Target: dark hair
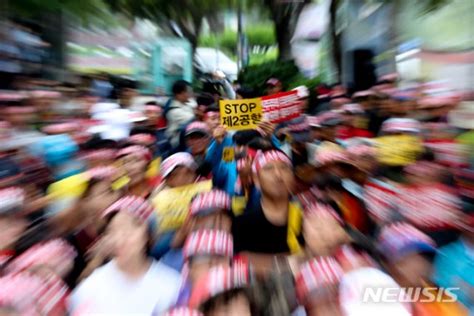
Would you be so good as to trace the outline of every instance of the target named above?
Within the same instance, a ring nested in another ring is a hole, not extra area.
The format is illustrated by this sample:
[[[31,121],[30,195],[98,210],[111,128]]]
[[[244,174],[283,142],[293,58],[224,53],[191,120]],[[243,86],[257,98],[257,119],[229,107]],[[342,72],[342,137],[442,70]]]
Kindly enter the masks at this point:
[[[172,91],[173,95],[177,95],[182,93],[185,92],[190,85],[189,82],[188,82],[184,80],[178,80],[173,84],[172,89]]]
[[[266,151],[274,149],[274,148],[273,144],[269,140],[262,137],[257,137],[253,139],[248,143],[248,147],[252,149],[257,150]]]
[[[212,112],[219,112],[220,110],[217,104],[214,103],[210,105],[205,109],[205,113]]]
[[[200,306],[200,310],[205,316],[210,314],[216,309],[218,305],[224,304],[228,304],[235,299],[242,295],[246,298],[249,304],[251,315],[258,315],[257,307],[251,295],[249,290],[242,288],[237,289],[233,289],[220,294],[208,300]]]
[[[234,142],[238,145],[246,145],[251,141],[256,138],[262,136],[255,130],[243,130],[236,132],[233,137]]]
[[[200,94],[196,99],[197,104],[200,105],[208,106],[212,105],[215,101],[213,96],[211,94],[207,93],[202,93],[204,94]]]
[[[245,87],[240,87],[242,88],[237,89],[236,93],[241,96],[245,99],[249,98],[253,98],[257,97],[257,95],[255,91],[253,89]]]

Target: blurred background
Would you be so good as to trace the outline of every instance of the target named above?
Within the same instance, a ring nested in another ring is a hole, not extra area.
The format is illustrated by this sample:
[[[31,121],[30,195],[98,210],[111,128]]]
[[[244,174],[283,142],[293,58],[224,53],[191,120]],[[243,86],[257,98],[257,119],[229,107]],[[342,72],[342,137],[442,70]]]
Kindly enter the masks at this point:
[[[222,70],[231,81],[239,79],[241,85],[250,86],[258,91],[264,89],[264,81],[271,76],[279,77],[290,88],[304,84],[311,88],[322,82],[330,84],[340,82],[353,91],[368,89],[380,76],[398,71],[402,85],[439,80],[452,88],[466,92],[473,86],[474,43],[472,13],[474,9],[474,1],[466,0],[313,0],[288,1],[284,0],[182,0],[178,1],[146,0],[5,0],[1,2],[0,47],[0,89],[21,89],[39,79],[52,80],[51,85],[78,85],[88,88],[97,76],[109,76],[112,84],[125,80],[134,80],[142,93],[168,94],[172,83],[181,78],[199,85],[205,77],[216,70]]]

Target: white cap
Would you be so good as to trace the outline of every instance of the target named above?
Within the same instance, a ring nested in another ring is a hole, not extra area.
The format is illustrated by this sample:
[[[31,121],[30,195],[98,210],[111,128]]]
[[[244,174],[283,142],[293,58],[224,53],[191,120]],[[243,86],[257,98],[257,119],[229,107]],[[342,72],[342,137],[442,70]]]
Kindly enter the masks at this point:
[[[383,302],[383,300],[375,302],[371,295],[367,295],[367,289],[371,290],[375,293],[384,289],[390,288],[390,294],[397,293],[401,293],[402,299],[406,294],[403,289],[388,275],[378,269],[367,267],[347,272],[343,277],[340,283],[339,292],[339,297],[341,306],[342,314],[346,316],[377,316],[381,315],[388,316],[409,316],[413,315],[410,304],[399,302]],[[374,297],[384,297],[384,295],[374,295]],[[393,299],[395,295],[390,295],[390,298]]]

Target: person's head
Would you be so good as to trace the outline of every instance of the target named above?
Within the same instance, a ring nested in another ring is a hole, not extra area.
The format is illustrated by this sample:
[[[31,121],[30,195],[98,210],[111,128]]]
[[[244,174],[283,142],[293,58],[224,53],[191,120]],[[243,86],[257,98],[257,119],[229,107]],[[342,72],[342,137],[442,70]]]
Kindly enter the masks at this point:
[[[162,117],[163,113],[163,111],[161,107],[154,101],[150,101],[145,104],[145,114],[150,124],[156,124],[158,120]]]
[[[231,198],[226,192],[216,189],[209,192],[201,193],[194,197],[190,205],[190,211],[189,216],[192,221],[193,219],[193,230],[206,229],[218,229],[224,231],[230,232],[231,224]]]
[[[404,168],[405,177],[410,184],[417,185],[423,185],[436,183],[440,182],[441,176],[443,172],[443,167],[435,162],[425,161],[418,161],[409,165]]]
[[[391,118],[385,121],[384,121],[381,128],[381,132],[385,135],[397,135],[406,134],[411,135],[420,133],[421,129],[420,123],[416,120],[408,118]]]
[[[38,112],[36,108],[32,106],[9,106],[4,109],[3,112],[4,119],[10,123],[14,127],[19,127],[27,125],[33,122],[37,116]]]
[[[105,210],[102,215],[107,221],[106,231],[104,236],[112,250],[112,256],[119,264],[126,265],[128,262],[133,261],[140,257],[146,257],[150,248],[152,240],[151,236],[153,227],[156,223],[153,206],[147,201],[140,197],[136,196],[125,196],[114,203]]]
[[[177,187],[194,183],[197,176],[196,172],[197,168],[197,165],[192,155],[188,153],[184,152],[180,152],[172,155],[163,161],[160,167],[160,173],[162,177],[165,181],[166,185],[170,187]]]
[[[66,300],[68,291],[67,287],[62,281],[57,278],[51,277],[45,278],[30,272],[23,272],[15,274],[9,274],[0,278],[0,315],[5,316],[32,315],[30,316],[49,315],[61,315],[66,314],[64,301]]]
[[[204,120],[203,120],[208,126],[212,133],[220,124],[220,114],[218,106],[214,105],[209,105],[211,106],[207,107],[204,116]]]
[[[307,316],[334,315],[340,315],[338,296],[338,289],[339,283],[344,273],[342,268],[335,258],[325,256],[312,259],[302,265],[299,272],[296,277],[296,291],[298,302],[305,308]]]
[[[130,106],[132,101],[137,95],[138,94],[136,88],[133,86],[128,86],[120,89],[120,96],[119,94],[120,100],[120,104],[124,106]]]
[[[233,140],[235,144],[235,148],[234,148],[236,160],[240,158],[245,157],[248,146],[249,143],[254,139],[258,137],[261,137],[260,133],[255,130],[240,130],[242,131],[237,131],[233,136]]]
[[[132,145],[134,146],[129,146],[122,149],[117,152],[117,158],[119,162],[124,169],[130,179],[130,184],[133,185],[137,184],[142,181],[145,177],[146,169],[149,162],[151,158],[151,153],[146,147],[137,145]]]
[[[27,219],[21,215],[24,205],[26,197],[26,193],[23,189],[16,187],[11,187],[0,190],[0,249],[13,249],[16,243],[27,229],[29,223]]]
[[[371,174],[375,169],[377,165],[376,158],[376,150],[374,146],[370,143],[358,142],[355,141],[347,145],[347,150],[348,158],[354,166],[358,168],[360,172],[364,173],[366,175]],[[351,178],[358,177],[356,175]],[[357,179],[354,180],[357,181]]]
[[[310,129],[308,119],[304,115],[297,118],[291,120],[287,122],[287,127],[289,131],[292,145],[300,144],[304,147],[306,142],[310,141]]]
[[[172,92],[175,99],[182,103],[184,103],[188,102],[192,95],[192,90],[190,85],[187,81],[183,80],[178,80],[173,84],[172,88]]]
[[[255,307],[248,291],[250,276],[247,267],[238,265],[231,268],[221,266],[212,268],[203,276],[199,279],[192,291],[189,303],[191,307],[197,308],[207,316],[247,316],[256,315]]]
[[[341,124],[342,120],[341,116],[338,113],[330,111],[329,112],[325,112],[318,116],[319,123],[321,126],[320,133],[322,140],[331,141],[335,141],[336,136],[336,132],[337,126]]]
[[[379,250],[384,256],[389,270],[394,277],[401,285],[408,286],[423,286],[424,282],[428,280],[431,275],[432,265],[430,261],[436,251],[436,246],[433,240],[422,232],[409,224],[400,222],[392,224],[383,228],[378,238],[379,242]]]
[[[213,96],[213,95],[206,93],[199,95],[196,99],[197,106],[195,110],[195,115],[197,120],[203,120],[206,112],[207,108],[213,104],[214,104],[215,100]]]
[[[186,240],[183,249],[183,253],[184,261],[188,263],[189,273],[189,280],[193,285],[213,267],[230,267],[231,262],[233,255],[233,241],[232,236],[229,232],[213,229],[203,229],[191,233]]]
[[[8,153],[5,152],[1,153],[6,155],[0,158],[0,189],[14,186],[18,186],[23,176],[21,169],[17,162],[11,157],[8,156]]]
[[[211,132],[207,124],[203,122],[196,121],[191,123],[186,127],[185,132],[185,140],[187,148],[188,148],[193,156],[203,155],[206,151],[209,145],[211,138],[210,136]]]
[[[283,87],[281,82],[279,79],[275,78],[271,78],[266,81],[266,94],[269,95],[275,94],[283,91]]]
[[[288,198],[293,191],[294,187],[294,175],[292,165],[290,160],[283,152],[276,150],[268,150],[270,151],[261,152],[257,154],[253,162],[252,168],[253,176],[253,181],[255,185],[262,193],[262,195],[272,199]],[[276,182],[280,185],[275,185]]]
[[[236,90],[236,98],[239,99],[246,99],[258,97],[257,96],[255,92],[255,91],[249,88],[243,87],[241,87]]]
[[[60,239],[55,239],[37,244],[28,249],[10,263],[7,268],[8,273],[17,273],[28,270],[45,276],[51,273],[63,279],[69,275],[74,265],[74,260],[77,254],[74,248],[64,240]]]
[[[343,222],[341,218],[332,207],[326,204],[318,203],[316,204],[310,205],[305,213],[303,221],[303,235],[305,242],[306,251],[313,255],[325,256],[334,254],[332,253],[343,244],[349,242],[349,238],[343,227]]]
[[[116,168],[109,166],[104,167],[97,167],[89,170],[85,173],[89,178],[86,189],[82,195],[78,203],[80,208],[84,211],[83,215],[88,218],[93,219],[98,219],[100,216],[102,211],[120,198],[120,191],[112,189],[113,182],[118,179],[120,173]]]

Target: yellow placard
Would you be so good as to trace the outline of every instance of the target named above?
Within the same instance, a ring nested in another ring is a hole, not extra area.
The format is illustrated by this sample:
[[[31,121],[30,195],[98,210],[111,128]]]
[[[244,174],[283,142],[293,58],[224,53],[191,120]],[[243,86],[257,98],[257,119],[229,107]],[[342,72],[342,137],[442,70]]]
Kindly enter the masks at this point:
[[[195,195],[202,192],[207,192],[211,190],[212,186],[212,180],[198,182],[193,184],[175,188],[165,189],[158,193],[152,200],[152,202],[156,210],[158,218],[158,233],[178,229],[184,222],[188,215],[190,202]]]
[[[423,150],[422,143],[418,137],[410,135],[390,135],[376,138],[375,141],[377,152],[377,158],[379,162],[391,166],[404,166],[412,163],[416,161],[417,157]]]
[[[220,110],[221,124],[230,130],[237,130],[252,129],[256,128],[262,119],[263,115],[262,104],[260,98],[256,98],[252,99],[230,100],[220,100]]]

